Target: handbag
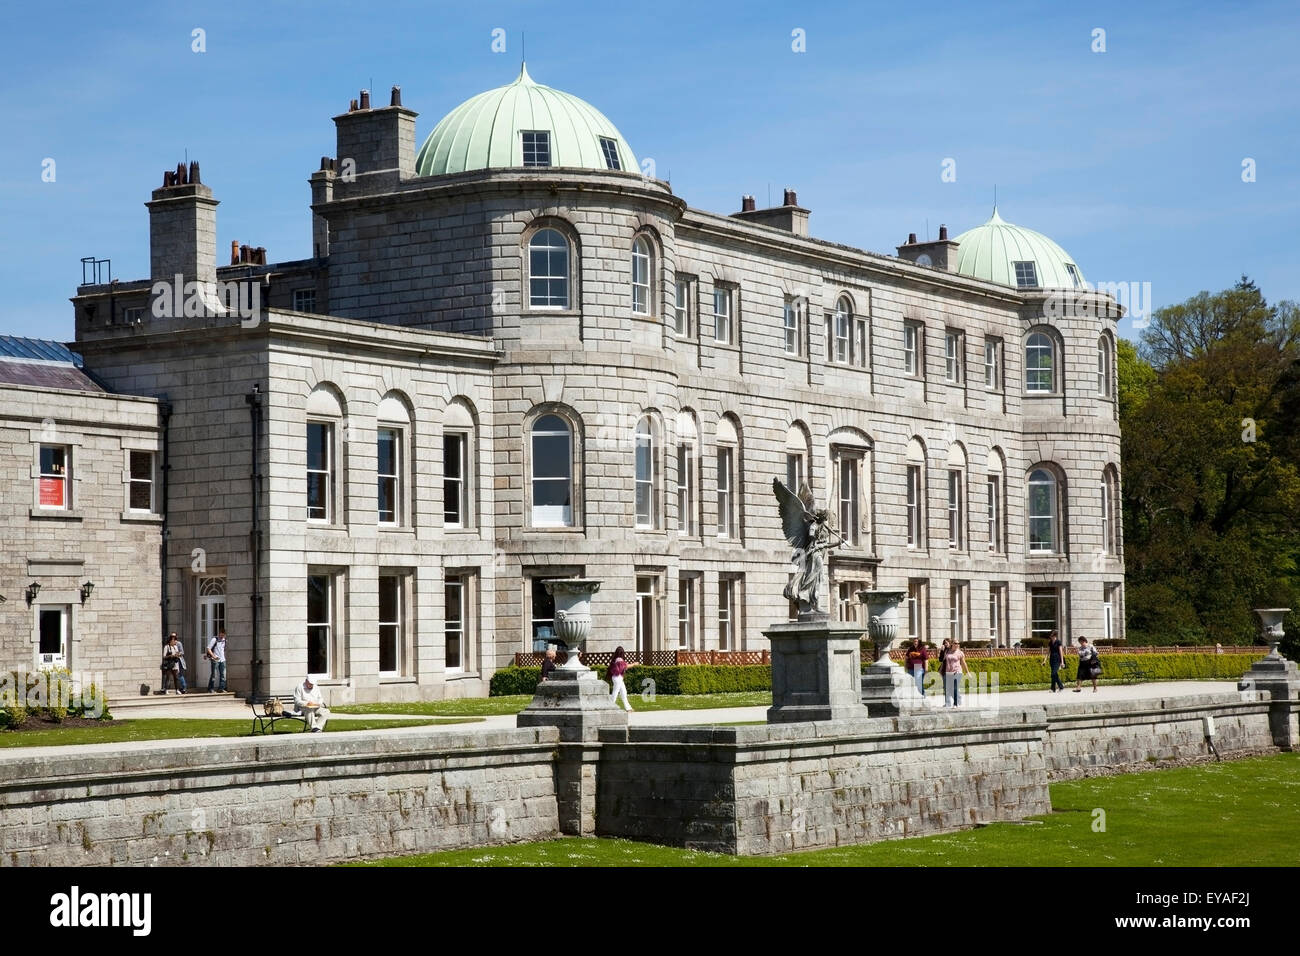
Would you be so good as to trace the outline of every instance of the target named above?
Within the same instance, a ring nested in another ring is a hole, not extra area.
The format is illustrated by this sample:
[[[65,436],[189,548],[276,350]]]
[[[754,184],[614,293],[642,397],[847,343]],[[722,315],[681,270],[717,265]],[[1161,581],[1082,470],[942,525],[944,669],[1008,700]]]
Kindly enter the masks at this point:
[[[269,716],[283,716],[283,703],[279,698],[273,697],[267,699],[264,703],[264,713]]]

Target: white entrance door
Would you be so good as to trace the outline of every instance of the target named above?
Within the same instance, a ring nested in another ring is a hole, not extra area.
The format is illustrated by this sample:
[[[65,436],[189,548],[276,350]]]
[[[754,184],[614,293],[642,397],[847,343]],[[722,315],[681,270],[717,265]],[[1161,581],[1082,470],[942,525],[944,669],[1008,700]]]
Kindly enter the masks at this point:
[[[41,606],[38,611],[39,635],[37,662],[38,668],[51,667],[68,667],[68,646],[70,618],[70,608],[66,606],[48,607]]]
[[[226,624],[225,578],[202,578],[198,585],[196,629],[197,645],[192,656],[188,658],[190,670],[189,679],[196,684],[208,676],[206,670],[208,662],[204,661],[203,654],[209,643]],[[201,674],[198,667],[201,662],[205,667]]]

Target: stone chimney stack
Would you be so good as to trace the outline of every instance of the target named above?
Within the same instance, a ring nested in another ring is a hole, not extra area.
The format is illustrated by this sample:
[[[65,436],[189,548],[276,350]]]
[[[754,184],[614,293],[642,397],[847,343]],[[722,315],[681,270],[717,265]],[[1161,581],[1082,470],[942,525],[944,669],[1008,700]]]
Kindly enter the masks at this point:
[[[390,97],[391,106],[371,108],[370,90],[362,90],[358,100],[351,101],[348,111],[335,117],[336,131],[336,188],[340,198],[354,195],[386,192],[396,187],[399,182],[415,176],[415,119],[419,114],[402,106],[400,88],[394,87]]]
[[[939,237],[937,241],[918,242],[915,233],[910,233],[906,242],[896,248],[898,257],[914,263],[943,271],[955,272],[957,267],[957,251],[959,243],[949,239],[947,225],[939,225]]]
[[[313,173],[310,178],[312,210],[312,256],[319,259],[327,258],[329,252],[329,222],[320,210],[333,200],[337,161],[330,157],[322,157],[319,170]]]
[[[742,211],[733,213],[733,217],[775,228],[800,236],[808,236],[810,211],[798,205],[797,196],[795,189],[785,188],[783,198],[783,204],[779,207],[757,210],[752,196],[745,196],[742,200]]]
[[[216,232],[216,208],[219,203],[213,196],[210,188],[200,182],[198,162],[191,162],[188,167],[179,163],[175,171],[165,171],[163,187],[153,190],[151,201],[146,203],[150,219],[150,274],[152,281],[171,280],[179,273],[187,281],[193,280],[206,283],[215,283],[217,263]]]

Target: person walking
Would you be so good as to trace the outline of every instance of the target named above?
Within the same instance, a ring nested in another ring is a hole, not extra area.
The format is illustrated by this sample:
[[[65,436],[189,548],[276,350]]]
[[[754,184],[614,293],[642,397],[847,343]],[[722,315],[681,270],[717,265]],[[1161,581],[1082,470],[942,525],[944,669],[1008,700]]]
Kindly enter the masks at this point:
[[[959,689],[963,676],[969,673],[964,654],[958,641],[952,640],[948,642],[947,654],[943,658],[945,690],[945,706],[949,706],[949,698],[953,708],[959,707]]]
[[[164,694],[169,693],[167,689],[167,677],[170,675],[177,694],[184,695],[187,685],[184,675],[185,665],[183,647],[176,632],[171,632],[163,650],[162,668],[162,685]]]
[[[1063,647],[1058,631],[1053,630],[1049,636],[1048,659],[1051,671],[1051,690],[1054,694],[1058,689],[1063,691],[1065,686],[1060,676],[1060,670],[1064,662]]]
[[[916,683],[918,692],[924,696],[924,680],[928,658],[928,652],[923,642],[918,638],[912,641],[910,646],[906,653],[906,663],[908,672],[912,674]]]
[[[1094,693],[1098,692],[1098,681],[1101,671],[1098,652],[1094,646],[1089,643],[1087,637],[1079,637],[1079,659],[1075,692],[1079,693],[1082,689],[1082,682],[1086,677],[1091,677]]]
[[[628,713],[632,712],[625,685],[624,674],[632,665],[627,662],[623,646],[618,646],[615,651],[613,659],[608,670],[608,674],[611,680],[612,688],[611,700],[617,705],[619,696],[622,696],[624,708]]]
[[[219,629],[217,635],[210,640],[204,654],[210,663],[210,676],[207,688],[209,693],[214,692],[214,684],[218,685],[217,690],[224,693],[227,689],[226,676],[226,633],[224,627]]]

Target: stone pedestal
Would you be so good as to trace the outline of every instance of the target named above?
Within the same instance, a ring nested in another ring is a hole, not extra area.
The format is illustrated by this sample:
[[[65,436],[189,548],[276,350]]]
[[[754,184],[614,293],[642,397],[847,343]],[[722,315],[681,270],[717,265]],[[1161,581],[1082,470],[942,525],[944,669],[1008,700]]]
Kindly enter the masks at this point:
[[[1300,671],[1296,664],[1278,655],[1271,654],[1256,662],[1244,675],[1237,685],[1240,691],[1255,691],[1270,698],[1270,725],[1275,745],[1284,751],[1300,750]]]
[[[872,717],[893,716],[916,711],[925,706],[924,697],[916,686],[914,677],[890,658],[889,652],[898,635],[898,609],[908,596],[906,591],[864,590],[856,593],[867,616],[869,634],[877,645],[880,657],[864,671],[861,681],[861,700]]]
[[[864,718],[866,714],[861,704],[859,684],[862,628],[849,624],[834,624],[822,621],[802,621],[795,623],[777,625],[763,632],[771,643],[773,705],[768,712],[768,722],[773,723]]]
[[[597,742],[598,732],[604,728],[620,729],[625,735],[628,724],[627,713],[612,702],[610,686],[595,677],[595,672],[585,669],[575,677],[569,677],[557,668],[551,679],[541,682],[529,706],[516,716],[517,727],[553,726],[558,728],[561,740],[555,765],[559,824],[562,833],[575,836],[591,836],[595,831],[596,777],[600,746]]]

